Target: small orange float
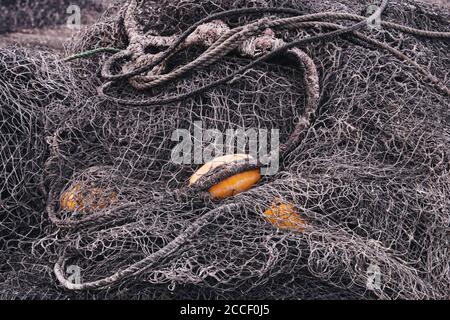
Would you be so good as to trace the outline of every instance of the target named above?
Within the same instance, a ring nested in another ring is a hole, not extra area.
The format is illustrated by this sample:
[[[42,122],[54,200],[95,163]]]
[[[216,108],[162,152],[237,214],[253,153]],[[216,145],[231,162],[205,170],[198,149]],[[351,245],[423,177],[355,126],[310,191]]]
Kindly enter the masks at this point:
[[[75,212],[91,213],[97,210],[101,210],[106,208],[117,200],[117,194],[114,192],[107,192],[100,188],[92,187],[88,187],[81,183],[76,183],[62,193],[60,200],[60,208],[66,211]]]
[[[272,203],[269,209],[266,210],[263,214],[264,218],[274,226],[280,229],[302,232],[304,231],[306,224],[304,220],[300,216],[300,215],[294,206],[290,203],[277,201]]]
[[[259,168],[255,168],[247,170],[243,167],[253,159],[251,156],[243,154],[236,154],[232,155],[228,155],[216,158],[204,165],[191,176],[189,183],[190,187],[198,184],[203,179],[213,172],[220,171],[221,168],[226,168],[232,166],[237,166],[242,165],[243,171],[230,176],[211,186],[207,186],[208,191],[213,199],[222,199],[233,196],[237,194],[248,190],[259,181],[261,177]]]
[[[222,199],[233,196],[237,194],[248,190],[255,184],[260,180],[260,169],[252,169],[254,170],[245,171],[232,176],[224,180],[213,186],[209,190],[209,192],[214,199]]]

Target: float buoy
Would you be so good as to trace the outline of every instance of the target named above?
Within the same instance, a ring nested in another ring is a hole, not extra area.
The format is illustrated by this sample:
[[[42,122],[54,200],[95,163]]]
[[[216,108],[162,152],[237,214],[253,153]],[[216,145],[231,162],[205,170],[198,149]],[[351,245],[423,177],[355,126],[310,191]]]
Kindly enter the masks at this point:
[[[218,157],[205,164],[190,177],[189,184],[191,186],[202,186],[205,190],[207,189],[213,199],[222,199],[233,196],[237,194],[248,190],[259,181],[261,177],[259,168],[258,168],[250,163],[254,160],[251,156],[244,154],[235,154]]]
[[[294,206],[290,203],[277,201],[272,203],[269,209],[266,210],[263,214],[264,218],[274,226],[279,229],[289,230],[294,231],[303,232],[305,228],[306,224],[304,220],[300,216],[300,215]]]
[[[117,194],[114,192],[108,191],[95,187],[89,187],[81,183],[75,183],[65,191],[62,194],[60,198],[60,208],[65,211],[74,212],[91,213],[97,210],[102,210],[108,207],[117,200]]]

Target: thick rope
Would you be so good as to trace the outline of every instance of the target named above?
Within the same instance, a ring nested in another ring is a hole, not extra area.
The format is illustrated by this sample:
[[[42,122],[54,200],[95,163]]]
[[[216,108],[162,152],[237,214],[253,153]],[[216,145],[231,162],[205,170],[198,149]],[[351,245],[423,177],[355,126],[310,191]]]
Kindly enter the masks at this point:
[[[243,41],[247,38],[251,37],[268,28],[276,28],[295,29],[297,24],[304,21],[320,19],[326,19],[331,17],[340,18],[345,18],[345,14],[331,12],[303,15],[288,18],[284,18],[270,21],[267,17],[242,27],[238,27],[229,31],[211,46],[201,55],[193,61],[167,74],[147,78],[147,86],[140,89],[147,89],[153,86],[160,85],[177,78],[189,72],[209,65],[217,61],[237,47]],[[129,48],[124,53],[113,56],[106,62],[102,70],[102,76],[106,79],[112,79],[109,72],[114,62],[125,57],[130,57],[136,54],[137,51],[142,51],[145,49],[136,47],[137,39],[141,38],[134,26],[135,22],[133,14],[137,4],[132,0],[125,21],[130,21],[124,25],[131,25],[129,33],[131,38]],[[371,16],[356,24],[347,28],[345,31],[339,30],[334,34],[326,35],[322,35],[323,40],[338,36],[341,34],[364,27],[375,18],[379,17],[387,6],[388,0],[383,0],[382,4]],[[163,61],[171,57],[176,51],[177,46],[181,44],[180,39],[152,63],[150,58],[148,62],[147,70],[150,70]],[[187,31],[179,38],[182,39],[188,36]],[[203,22],[210,21],[211,17],[200,21]],[[119,79],[124,77],[123,73],[121,77],[115,79]]]
[[[300,143],[302,134],[309,128],[311,120],[311,116],[315,113],[319,105],[320,95],[319,75],[314,61],[303,51],[297,48],[293,48],[287,52],[292,55],[302,63],[304,68],[303,82],[305,86],[305,91],[306,101],[303,113],[297,123],[293,131],[289,136],[287,141],[280,145],[280,156],[285,157],[290,152],[292,148]]]
[[[228,46],[229,43],[233,44],[238,34],[245,36],[246,32],[252,32],[252,30],[242,30],[242,28],[235,28],[222,38],[227,42],[218,41],[199,57],[190,63],[168,74],[162,75],[140,76],[136,79],[130,80],[133,86],[139,90],[148,89],[174,79],[194,69],[200,68],[215,62],[233,49],[233,47]],[[175,50],[190,33],[198,27],[214,18],[218,18],[228,16],[245,13],[262,13],[269,12],[289,14],[302,14],[298,10],[282,8],[268,8],[266,9],[256,8],[232,10],[211,16],[201,21],[190,28],[184,33],[174,42],[173,37],[160,37],[150,36],[147,42],[159,46],[166,46],[170,43],[174,43],[165,52],[160,54],[156,57],[150,57],[141,61],[144,66],[126,74],[122,74],[123,78],[127,78],[138,71],[154,67],[160,62],[170,57]],[[322,13],[272,21],[268,26],[275,26],[278,24],[295,24],[293,20],[300,21],[315,17],[320,19],[321,17],[341,19],[345,19],[365,21],[370,21],[371,17],[367,18],[353,14],[341,13]],[[135,48],[137,43],[142,42],[142,35],[139,34],[139,29],[133,15],[134,11],[137,7],[137,2],[132,1],[128,7],[125,26],[130,38],[130,46]],[[420,36],[443,38],[450,38],[450,32],[436,32],[416,29],[389,22],[381,21],[382,25],[388,27]],[[114,61],[133,56],[132,52],[125,51],[119,53],[111,58]],[[103,75],[106,78],[117,78],[108,76],[108,70],[113,62],[104,64]],[[135,101],[130,101],[114,100],[118,103],[133,105]],[[441,92],[446,92],[445,86],[441,84],[437,85]],[[432,74],[428,76],[434,84],[436,79]],[[150,104],[150,100],[145,102],[139,102],[139,105]],[[172,100],[158,101],[160,104],[164,103],[168,103]],[[383,49],[388,49],[385,45],[378,46]],[[258,22],[253,24],[257,30]],[[260,21],[259,24],[263,24],[267,21]],[[214,55],[219,53],[219,57]],[[183,94],[182,98],[187,98]]]
[[[118,104],[133,106],[147,106],[164,105],[178,102],[207,91],[219,85],[226,83],[246,71],[258,64],[276,56],[280,53],[299,45],[321,40],[323,41],[332,37],[344,34],[354,30],[349,27],[343,30],[334,31],[329,33],[298,40],[285,45],[257,59],[246,66],[234,72],[230,75],[195,90],[176,96],[163,99],[153,99],[137,101],[135,100],[124,99],[113,97],[107,94],[106,90],[112,86],[114,82],[107,82],[98,88],[98,94],[107,99]],[[162,80],[167,82],[167,77]],[[184,68],[182,71],[187,72]]]
[[[110,73],[111,66],[115,64],[118,60],[122,59],[123,55],[112,56],[103,66],[102,71],[102,76],[107,80],[117,80],[130,78],[148,71],[152,69],[166,59],[173,55],[177,48],[183,43],[186,38],[200,26],[211,21],[238,15],[271,13],[276,14],[299,15],[303,15],[303,12],[297,9],[269,7],[271,8],[247,8],[230,10],[211,15],[201,20],[193,25],[180,35],[174,43],[165,51],[163,55],[157,58],[150,64],[136,69],[127,73],[114,75]],[[390,22],[381,21],[382,26],[389,28],[391,28],[418,36],[422,36],[434,38],[450,38],[450,32],[437,32],[417,29]],[[368,18],[358,15],[343,13],[327,12],[327,18],[332,18],[356,20],[364,20],[368,21]],[[130,16],[126,19],[132,19]],[[131,14],[132,10],[129,11]]]
[[[140,101],[117,98],[110,96],[104,92],[112,86],[113,82],[108,82],[98,88],[99,95],[119,104],[137,106],[146,106],[163,105],[178,102],[191,97],[205,92],[219,85],[229,82],[235,77],[260,63],[272,58],[281,52],[301,44],[327,39],[334,36],[344,34],[348,32],[352,34],[354,30],[347,31],[350,28],[344,28],[338,25],[333,26],[339,26],[339,30],[332,32],[316,36],[298,40],[290,43],[267,54],[259,58],[228,76],[197,89],[180,95],[163,99],[158,99],[140,100]],[[430,83],[442,93],[449,96],[450,89],[445,86],[439,79],[400,51],[386,44],[373,39],[367,36],[362,37],[362,33],[359,38],[393,54],[405,62],[409,63],[420,71]],[[317,22],[303,23],[300,26],[314,27],[319,25],[326,26],[326,23]]]

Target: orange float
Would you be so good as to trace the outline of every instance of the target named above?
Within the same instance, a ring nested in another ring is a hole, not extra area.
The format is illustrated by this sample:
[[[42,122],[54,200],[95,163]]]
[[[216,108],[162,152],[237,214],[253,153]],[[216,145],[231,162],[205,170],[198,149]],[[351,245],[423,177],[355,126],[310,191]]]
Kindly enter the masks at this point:
[[[293,231],[303,232],[306,226],[305,222],[300,216],[300,215],[294,206],[294,204],[277,201],[272,203],[269,209],[266,210],[263,214],[264,218],[274,226],[280,229],[288,230]]]
[[[261,179],[260,170],[256,168],[242,171],[227,178],[214,185],[209,187],[208,191],[213,199],[222,199],[233,196],[237,194],[248,190],[258,182]],[[192,186],[196,184],[202,177],[206,176],[215,170],[220,170],[220,167],[224,167],[249,163],[253,159],[251,156],[243,154],[235,154],[233,155],[228,155],[216,158],[204,165],[192,175],[189,181],[189,185]]]
[[[233,196],[237,194],[248,190],[255,184],[260,180],[260,169],[254,169],[253,170],[245,171],[232,176],[224,180],[213,186],[209,190],[209,194],[210,192],[212,198],[217,199],[222,199]]]
[[[92,187],[88,187],[81,183],[76,183],[62,193],[60,200],[60,208],[65,211],[74,212],[91,213],[95,211],[104,209],[108,207],[117,200],[117,194],[114,192],[107,192],[100,188]]]

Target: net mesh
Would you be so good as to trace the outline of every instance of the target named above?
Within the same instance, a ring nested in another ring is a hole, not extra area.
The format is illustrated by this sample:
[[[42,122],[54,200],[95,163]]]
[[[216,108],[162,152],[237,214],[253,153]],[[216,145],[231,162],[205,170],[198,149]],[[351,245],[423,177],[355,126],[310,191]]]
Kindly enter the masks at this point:
[[[280,142],[286,142],[305,106],[304,70],[289,59],[277,58],[255,66],[232,81],[176,103],[145,107],[117,104],[98,96],[96,89],[101,84],[100,69],[108,54],[67,63],[54,54],[17,48],[0,48],[0,167],[1,183],[0,298],[117,298],[150,299],[210,298],[299,299],[443,299],[448,297],[449,272],[448,267],[449,184],[450,160],[449,98],[437,90],[414,67],[384,51],[348,36],[301,47],[314,61],[320,74],[321,100],[312,123],[299,144],[281,161],[278,173],[265,177],[251,190],[218,202],[184,190],[190,177],[200,165],[171,162],[171,152],[178,143],[170,138],[177,128],[192,132],[199,121],[207,129],[280,129]],[[365,14],[369,1],[243,1],[209,0],[181,1],[145,1],[135,15],[145,31],[158,35],[178,34],[200,19],[214,13],[238,7],[290,7],[309,13],[332,11]],[[363,33],[399,49],[449,86],[448,40],[428,39],[385,28]],[[83,32],[69,50],[79,52],[100,47],[126,48],[127,38],[120,18],[126,5],[119,3],[97,23]],[[252,60],[231,54],[218,62],[150,92],[153,97],[162,98],[190,91],[226,76]],[[447,11],[415,2],[391,2],[382,19],[428,30],[449,31]],[[106,278],[146,259],[148,263],[105,287],[76,291],[64,289],[54,275],[53,265],[61,260],[65,276],[78,269],[82,284]],[[60,194],[78,187],[100,190],[107,202],[90,213],[72,213],[60,209]],[[276,229],[262,215],[275,199],[295,205],[307,225],[302,232]],[[125,80],[114,88],[115,94],[131,99],[140,99],[151,94],[133,89]],[[326,28],[306,28],[282,34],[287,41],[324,32]],[[201,48],[181,51],[170,61],[174,67],[194,58]],[[242,16],[227,21],[231,27],[248,23],[252,17]]]

